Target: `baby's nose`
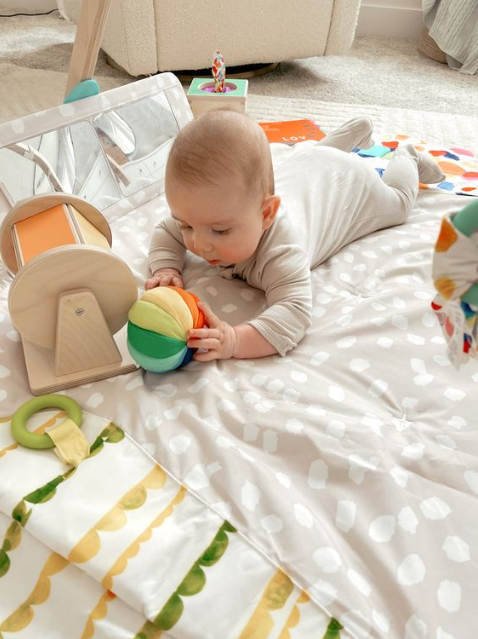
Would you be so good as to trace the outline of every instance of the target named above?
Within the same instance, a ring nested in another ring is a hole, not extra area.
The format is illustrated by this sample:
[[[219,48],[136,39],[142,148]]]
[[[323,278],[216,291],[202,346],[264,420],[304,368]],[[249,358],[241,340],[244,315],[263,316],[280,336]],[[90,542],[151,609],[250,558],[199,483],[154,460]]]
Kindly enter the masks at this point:
[[[203,234],[195,234],[193,240],[195,252],[196,251],[200,253],[209,251],[212,247],[212,244],[209,238]]]

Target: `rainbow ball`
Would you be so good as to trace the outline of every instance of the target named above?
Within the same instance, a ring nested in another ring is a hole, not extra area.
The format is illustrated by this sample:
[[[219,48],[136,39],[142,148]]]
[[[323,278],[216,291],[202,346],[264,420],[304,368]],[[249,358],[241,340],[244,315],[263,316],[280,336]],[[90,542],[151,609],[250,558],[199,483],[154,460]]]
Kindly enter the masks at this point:
[[[145,292],[131,308],[128,315],[127,338],[128,351],[137,364],[147,371],[157,373],[164,373],[185,365],[190,362],[195,350],[187,346],[187,331],[192,328],[200,328],[204,326],[204,317],[197,305],[199,299],[191,293],[176,287],[169,286],[155,288]]]

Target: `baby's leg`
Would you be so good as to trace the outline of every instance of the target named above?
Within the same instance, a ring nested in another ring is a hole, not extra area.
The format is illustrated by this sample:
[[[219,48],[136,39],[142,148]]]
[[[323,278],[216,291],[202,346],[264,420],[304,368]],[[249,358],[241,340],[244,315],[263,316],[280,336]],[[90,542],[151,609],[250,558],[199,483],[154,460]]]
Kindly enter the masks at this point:
[[[443,181],[446,179],[446,175],[433,159],[429,157],[426,153],[418,153],[411,143],[403,147],[399,147],[395,153],[395,154],[408,153],[417,163],[419,182],[426,184],[435,184]]]
[[[366,149],[374,145],[372,134],[373,130],[372,121],[366,117],[355,118],[347,122],[331,133],[327,135],[317,143],[319,145],[332,147],[349,153],[353,148]]]
[[[386,168],[381,180],[375,172],[375,178],[367,181],[367,193],[363,207],[358,208],[358,214],[352,222],[347,238],[347,242],[355,240],[382,228],[403,224],[407,219],[417,198],[419,181],[429,183],[442,181],[445,177],[443,173],[433,160],[424,154],[417,153],[411,144],[397,149],[392,160]],[[351,158],[356,160],[360,162],[359,158]],[[365,184],[365,173],[363,177]]]
[[[413,206],[418,193],[418,182],[429,184],[440,182],[444,180],[446,176],[434,161],[425,154],[418,153],[411,144],[397,149],[394,154],[394,157],[385,170],[382,177],[384,183],[395,191],[399,199],[403,204],[407,215]]]
[[[415,202],[418,192],[419,178],[417,161],[404,148],[395,150],[394,156],[387,166],[382,176],[382,182],[390,190],[388,205],[385,209],[386,214],[394,210],[397,213],[401,224],[405,221]],[[396,205],[390,208],[391,202]]]

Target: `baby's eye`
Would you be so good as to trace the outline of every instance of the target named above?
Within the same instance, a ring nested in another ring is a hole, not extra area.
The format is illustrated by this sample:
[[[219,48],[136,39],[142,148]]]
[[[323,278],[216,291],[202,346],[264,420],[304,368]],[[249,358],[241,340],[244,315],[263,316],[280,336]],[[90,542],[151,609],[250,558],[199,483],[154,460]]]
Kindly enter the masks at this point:
[[[223,236],[229,234],[231,230],[232,229],[214,230],[213,228],[213,232],[214,234]]]

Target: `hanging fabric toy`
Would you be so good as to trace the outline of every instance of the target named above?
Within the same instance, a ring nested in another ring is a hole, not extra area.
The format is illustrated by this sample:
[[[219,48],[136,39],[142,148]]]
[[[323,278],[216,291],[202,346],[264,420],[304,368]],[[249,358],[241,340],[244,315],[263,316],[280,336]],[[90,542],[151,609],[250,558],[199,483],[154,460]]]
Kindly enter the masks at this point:
[[[478,201],[474,201],[459,212],[444,217],[436,244],[433,262],[433,278],[438,294],[431,304],[438,318],[448,345],[448,356],[457,369],[472,357],[478,359]]]

